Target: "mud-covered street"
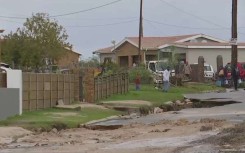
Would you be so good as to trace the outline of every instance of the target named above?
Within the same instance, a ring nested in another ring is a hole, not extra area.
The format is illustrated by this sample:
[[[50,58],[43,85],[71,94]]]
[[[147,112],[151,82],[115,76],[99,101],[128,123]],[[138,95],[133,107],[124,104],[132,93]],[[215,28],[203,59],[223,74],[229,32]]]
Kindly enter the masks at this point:
[[[49,132],[35,133],[19,128],[1,127],[0,132],[0,153],[40,153],[42,152],[57,153],[123,153],[127,152],[134,153],[146,153],[150,152],[159,153],[203,153],[235,151],[244,151],[245,139],[245,128],[244,124],[245,114],[244,110],[245,106],[242,97],[245,92],[241,90],[233,93],[228,93],[227,97],[221,97],[222,101],[230,97],[229,102],[236,93],[236,97],[232,101],[240,102],[208,108],[191,108],[178,111],[173,111],[139,117],[135,117],[127,120],[112,120],[105,122],[99,122],[97,125],[119,125],[116,129],[112,130],[107,128],[93,130],[83,127],[74,129],[60,130],[54,129]],[[215,97],[220,98],[221,93],[213,93],[211,97],[212,101]],[[210,95],[206,95],[205,101],[209,99]],[[237,124],[241,124],[241,126],[236,126]],[[191,98],[192,94],[188,96]]]

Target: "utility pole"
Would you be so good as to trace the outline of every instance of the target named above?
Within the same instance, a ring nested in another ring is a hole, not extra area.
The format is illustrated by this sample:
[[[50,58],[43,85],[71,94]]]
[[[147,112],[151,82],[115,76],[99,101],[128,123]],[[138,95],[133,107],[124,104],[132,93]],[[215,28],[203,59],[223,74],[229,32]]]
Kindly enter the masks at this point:
[[[140,54],[142,46],[141,48],[142,45],[141,45],[143,34],[143,22],[142,24],[143,20],[143,14],[142,16],[143,7],[143,0],[140,0],[140,14],[139,29],[139,35],[138,50],[138,65],[140,65],[141,61],[141,54]]]
[[[235,90],[237,90],[238,84],[237,85],[238,77],[236,73],[237,63],[237,0],[232,0],[232,32],[231,45],[232,45],[231,49],[232,47],[231,56],[232,71],[233,75],[232,73],[234,85]]]

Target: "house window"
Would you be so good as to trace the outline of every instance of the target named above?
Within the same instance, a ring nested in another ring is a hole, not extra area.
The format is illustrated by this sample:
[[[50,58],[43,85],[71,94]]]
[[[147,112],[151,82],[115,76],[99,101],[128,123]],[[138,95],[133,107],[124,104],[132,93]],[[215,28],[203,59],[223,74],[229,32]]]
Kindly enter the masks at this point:
[[[107,57],[105,58],[104,59],[104,63],[107,63],[112,61],[112,58],[111,57]]]

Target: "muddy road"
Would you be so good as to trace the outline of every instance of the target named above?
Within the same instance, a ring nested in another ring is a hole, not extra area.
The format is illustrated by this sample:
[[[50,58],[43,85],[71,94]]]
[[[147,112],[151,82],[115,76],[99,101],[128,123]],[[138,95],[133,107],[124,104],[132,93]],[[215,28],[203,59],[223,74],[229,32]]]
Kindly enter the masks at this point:
[[[137,117],[127,120],[113,120],[106,122],[99,123],[97,124],[112,125],[121,125],[114,129],[115,130],[99,129],[93,130],[85,128],[70,129],[58,131],[55,129],[49,132],[35,133],[19,128],[1,127],[0,130],[0,153],[42,153],[44,152],[51,153],[127,153],[202,153],[237,152],[245,152],[245,126],[244,122],[245,118],[245,109],[244,91],[240,91],[235,93],[231,93],[225,97],[218,97],[221,95],[209,95],[212,101],[216,97],[222,101],[224,101],[227,96],[227,101],[236,100],[240,103],[235,103],[227,105],[208,108],[198,108],[186,109],[176,112],[166,112],[158,114],[154,114],[142,117]],[[234,126],[237,124],[244,124],[241,126]],[[199,97],[197,94],[195,97]]]

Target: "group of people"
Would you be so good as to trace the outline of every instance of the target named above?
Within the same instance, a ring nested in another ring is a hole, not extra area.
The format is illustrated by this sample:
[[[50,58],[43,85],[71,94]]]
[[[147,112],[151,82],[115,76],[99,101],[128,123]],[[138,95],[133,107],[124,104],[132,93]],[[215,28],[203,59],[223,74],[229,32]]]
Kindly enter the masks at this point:
[[[163,71],[162,77],[163,85],[163,92],[168,92],[170,85],[170,77],[171,75],[170,66],[166,66],[168,67]],[[192,71],[190,66],[187,61],[186,63],[185,61],[185,63],[182,70],[184,72],[182,73],[186,75],[185,76],[189,78],[190,76],[191,71]],[[139,74],[137,72],[135,80],[135,87],[136,91],[140,90],[141,80],[141,78]],[[179,73],[181,72],[176,72],[175,70],[175,73]]]
[[[217,75],[218,73],[218,78],[219,86],[231,85],[232,79],[234,82],[234,84],[236,84],[240,82],[239,79],[241,79],[240,76],[240,72],[237,66],[235,69],[232,69],[231,65],[229,64],[228,63],[225,67],[221,66],[219,67],[218,71]]]

